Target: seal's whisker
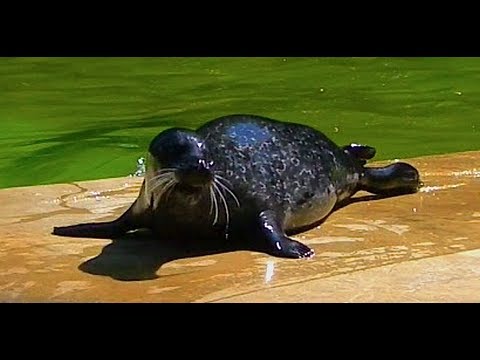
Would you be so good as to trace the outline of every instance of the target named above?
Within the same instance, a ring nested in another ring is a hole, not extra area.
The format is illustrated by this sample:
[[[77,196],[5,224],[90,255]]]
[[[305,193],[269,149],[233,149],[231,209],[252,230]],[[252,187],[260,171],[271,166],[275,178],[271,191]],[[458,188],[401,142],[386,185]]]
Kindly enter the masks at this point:
[[[151,179],[156,178],[168,175],[174,174],[174,172],[172,171],[167,171],[163,172],[159,173],[161,172],[159,172],[155,174],[155,176],[151,177],[153,178]]]
[[[229,222],[229,218],[230,216],[229,211],[228,204],[224,196],[220,190],[217,186],[215,182],[213,184],[214,188],[216,188],[224,206],[225,213],[226,219],[226,228],[228,229]]]
[[[159,200],[160,202],[161,200],[166,188],[166,184],[167,184],[170,182],[168,181],[161,184],[162,185],[158,194],[157,197]]]
[[[240,207],[240,203],[236,195],[229,189],[227,185],[223,184],[220,180],[215,178],[214,181],[226,191],[230,194],[235,201],[238,207]]]
[[[163,185],[173,179],[169,176],[161,179],[155,179],[155,180],[150,182],[149,187],[151,187],[152,191],[156,189],[158,187],[162,185]]]
[[[231,182],[225,178],[217,174],[214,174],[216,178],[218,178],[224,181],[231,186]]]
[[[164,168],[160,169],[157,171],[158,173],[167,172],[173,172],[177,169],[173,168]]]
[[[210,216],[213,212],[213,205],[214,207],[213,199],[212,186],[209,187],[210,204],[209,214]]]
[[[146,187],[146,191],[149,193],[153,193],[156,189],[163,186],[167,181],[168,183],[168,179],[164,179],[164,180],[153,183],[154,184],[147,183]]]
[[[165,202],[168,202],[169,197],[171,193],[175,186],[176,186],[177,182],[175,179],[172,179],[165,187]]]
[[[149,182],[154,182],[158,180],[162,180],[174,178],[174,173],[172,172],[166,172],[154,176],[149,179],[151,181]]]
[[[209,189],[211,189],[213,197],[215,213],[214,218],[212,225],[215,225],[217,223],[218,219],[218,202],[216,196],[216,186],[215,188],[214,186],[212,191],[212,187]]]
[[[165,177],[153,179],[149,181],[150,185],[152,185],[152,187],[156,187],[156,186],[172,179],[172,176],[165,176]]]
[[[151,192],[155,191],[158,187],[160,187],[164,185],[174,179],[171,177],[166,177],[159,180],[157,178],[155,181],[151,181],[151,189],[148,190]],[[157,180],[159,181],[156,181]]]
[[[165,184],[161,189],[159,195],[158,193],[158,198],[161,200],[164,195],[165,195],[167,191],[172,185],[175,181],[172,179],[165,183]]]
[[[167,177],[171,177],[175,175],[174,174],[173,172],[166,172],[155,176],[150,179],[152,181],[163,178]]]

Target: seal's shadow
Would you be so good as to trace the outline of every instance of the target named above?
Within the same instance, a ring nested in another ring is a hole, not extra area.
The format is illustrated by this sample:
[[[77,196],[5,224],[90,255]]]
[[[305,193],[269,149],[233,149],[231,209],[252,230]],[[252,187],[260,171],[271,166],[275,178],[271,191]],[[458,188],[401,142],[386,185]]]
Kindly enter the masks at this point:
[[[157,271],[166,263],[178,259],[223,253],[242,250],[265,252],[262,248],[244,244],[235,244],[228,241],[224,241],[192,239],[178,241],[178,239],[154,239],[150,231],[138,231],[119,238],[112,239],[112,243],[104,247],[99,255],[82,263],[78,268],[84,272],[96,275],[108,276],[114,279],[124,281],[132,281],[149,280],[158,278]],[[356,202],[377,200],[393,196],[368,195],[349,199],[335,208],[332,213],[348,205]],[[309,227],[293,233],[294,234],[305,231],[319,225],[325,221],[328,217]]]
[[[99,255],[82,263],[78,268],[82,271],[90,274],[108,276],[114,279],[124,281],[132,281],[149,280],[158,278],[157,272],[163,264],[178,259],[223,253],[243,249],[239,246],[235,246],[225,241],[221,242],[216,240],[208,239],[208,241],[200,239],[171,239],[165,238],[161,239],[155,238],[153,234],[147,230],[140,230],[135,232],[127,234],[121,237],[113,239],[111,244],[105,246]]]

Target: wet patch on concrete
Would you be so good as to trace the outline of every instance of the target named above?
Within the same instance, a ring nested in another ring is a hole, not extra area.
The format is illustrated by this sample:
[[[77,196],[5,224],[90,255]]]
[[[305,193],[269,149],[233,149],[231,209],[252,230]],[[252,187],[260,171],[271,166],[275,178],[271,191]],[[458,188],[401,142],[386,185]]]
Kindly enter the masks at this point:
[[[142,178],[125,178],[66,184],[0,190],[0,230],[2,234],[0,241],[0,301],[142,302],[279,301],[480,301],[478,281],[479,272],[471,268],[478,255],[475,251],[480,248],[480,207],[477,200],[480,188],[477,172],[471,165],[480,162],[480,151],[414,159],[408,161],[419,168],[425,185],[419,193],[391,198],[355,202],[335,212],[321,226],[294,237],[314,247],[317,255],[309,260],[278,259],[264,254],[246,251],[186,251],[141,235],[121,240],[74,239],[51,236],[53,226],[90,221],[102,221],[116,218],[135,200],[141,184]],[[368,193],[358,193],[356,197],[367,197]]]

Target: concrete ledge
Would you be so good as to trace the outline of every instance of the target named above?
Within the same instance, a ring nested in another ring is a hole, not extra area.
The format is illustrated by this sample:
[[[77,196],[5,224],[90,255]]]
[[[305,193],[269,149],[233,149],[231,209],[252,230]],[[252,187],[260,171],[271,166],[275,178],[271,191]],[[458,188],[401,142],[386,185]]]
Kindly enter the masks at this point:
[[[167,245],[141,237],[119,241],[63,238],[49,235],[53,226],[116,218],[136,198],[142,180],[137,178],[124,178],[56,185],[6,189],[0,191],[0,301],[7,302],[418,302],[480,302],[480,151],[407,160],[421,170],[425,186],[418,194],[372,201],[358,201],[337,211],[320,227],[295,237],[315,248],[317,256],[310,260],[285,260],[258,253],[243,251],[205,255],[178,252]]]

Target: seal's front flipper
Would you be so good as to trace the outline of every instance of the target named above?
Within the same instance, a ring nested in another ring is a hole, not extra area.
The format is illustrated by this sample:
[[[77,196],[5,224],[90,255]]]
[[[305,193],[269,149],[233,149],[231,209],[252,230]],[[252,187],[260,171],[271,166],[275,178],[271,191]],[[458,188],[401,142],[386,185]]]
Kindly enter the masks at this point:
[[[140,227],[133,217],[132,212],[133,204],[132,207],[116,220],[108,222],[90,223],[81,224],[62,227],[54,227],[52,234],[61,236],[76,237],[99,238],[113,238],[121,236],[131,230],[137,229]]]
[[[143,208],[143,202],[137,199],[128,210],[123,213],[118,219],[108,222],[89,223],[60,227],[54,227],[52,234],[61,236],[76,237],[99,238],[113,238],[121,236],[131,230],[150,227],[151,223],[151,208]]]
[[[54,227],[52,234],[61,236],[76,237],[99,238],[112,238],[120,236],[124,234],[128,231],[123,225],[116,220],[116,221],[100,223],[88,223],[68,226],[62,227]]]
[[[290,258],[308,258],[313,257],[314,251],[307,246],[295,240],[288,238],[285,234],[273,211],[268,210],[262,212],[259,217],[261,237],[266,241],[268,247],[267,251],[276,256]]]

